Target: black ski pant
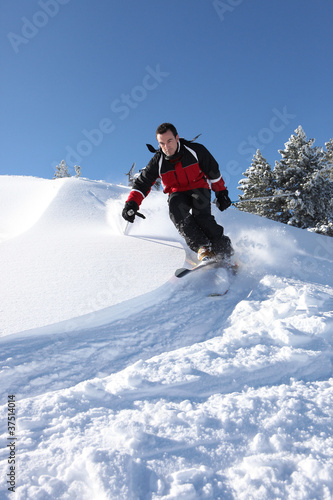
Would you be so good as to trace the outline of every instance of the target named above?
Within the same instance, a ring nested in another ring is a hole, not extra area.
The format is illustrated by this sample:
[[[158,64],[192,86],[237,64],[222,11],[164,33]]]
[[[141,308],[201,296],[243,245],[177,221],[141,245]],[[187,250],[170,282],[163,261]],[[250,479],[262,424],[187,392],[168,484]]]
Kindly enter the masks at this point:
[[[200,247],[206,245],[211,246],[213,251],[219,253],[227,246],[231,246],[229,237],[223,236],[223,227],[218,224],[211,212],[211,193],[210,189],[200,188],[183,192],[174,192],[169,195],[169,214],[172,221],[181,235],[183,236],[190,249],[197,252]]]

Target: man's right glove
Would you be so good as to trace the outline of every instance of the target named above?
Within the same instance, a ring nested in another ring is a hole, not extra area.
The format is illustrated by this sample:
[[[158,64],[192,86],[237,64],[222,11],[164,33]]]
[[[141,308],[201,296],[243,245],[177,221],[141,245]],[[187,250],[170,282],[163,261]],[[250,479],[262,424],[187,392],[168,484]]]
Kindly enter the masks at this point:
[[[134,201],[129,201],[125,203],[125,206],[122,212],[122,217],[127,221],[133,223],[135,218],[136,213],[137,213],[139,208],[137,203]]]
[[[139,212],[138,211],[139,207],[137,203],[132,200],[125,203],[125,206],[122,212],[122,217],[127,221],[133,223],[136,215],[144,219],[145,219],[145,216]]]
[[[219,191],[215,192],[216,198],[216,205],[219,210],[222,211],[226,210],[227,208],[231,206],[232,203],[228,195],[228,190],[221,190],[223,191]]]

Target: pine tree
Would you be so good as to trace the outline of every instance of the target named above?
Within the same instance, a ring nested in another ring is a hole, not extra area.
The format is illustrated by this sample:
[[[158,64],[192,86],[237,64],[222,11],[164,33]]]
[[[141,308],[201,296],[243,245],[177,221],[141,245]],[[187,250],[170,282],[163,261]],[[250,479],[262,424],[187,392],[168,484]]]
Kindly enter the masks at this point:
[[[138,172],[134,173],[135,171],[135,167],[136,163],[133,163],[131,168],[128,173],[124,174],[128,176],[128,185],[129,187],[133,187],[134,182],[140,174],[141,173],[143,169],[140,169]],[[161,187],[161,180],[159,177],[155,182],[152,188],[158,191],[159,191]]]
[[[254,155],[251,165],[243,174],[247,179],[240,179],[238,189],[242,190],[244,194],[239,196],[240,201],[253,199],[271,196],[273,192],[273,180],[271,166],[262,155],[259,148]],[[237,206],[240,210],[271,218],[272,202],[269,198],[268,200],[259,200],[251,202],[243,202],[238,204]]]
[[[322,148],[314,147],[314,139],[307,139],[304,131],[300,125],[286,144],[284,150],[278,150],[282,157],[280,161],[276,161],[273,171],[258,149],[254,156],[251,166],[243,175],[247,178],[239,180],[239,189],[245,192],[239,196],[240,201],[263,197],[271,197],[271,198],[239,204],[238,209],[264,216],[278,221],[327,235],[333,236],[333,183],[332,179],[333,163],[333,139],[326,143],[326,153]]]
[[[162,183],[161,184],[161,179],[159,178],[158,177],[153,186],[153,187],[155,190],[160,191]]]
[[[135,167],[136,163],[134,162],[131,167],[131,168],[128,173],[124,174],[128,176],[128,185],[129,187],[133,187],[134,179],[134,175]]]
[[[326,152],[324,152],[324,159],[325,165],[323,170],[323,174],[332,182],[333,182],[333,139],[329,139],[331,140],[326,143],[325,142]]]
[[[74,169],[76,173],[76,177],[80,177],[81,175],[81,167],[77,165],[76,166],[75,164]]]
[[[278,150],[283,159],[276,163],[273,171],[274,181],[274,194],[292,194],[289,197],[275,198],[275,220],[303,228],[313,227],[321,218],[323,214],[324,206],[327,200],[318,206],[318,198],[319,194],[323,189],[323,185],[317,174],[323,167],[324,154],[322,149],[313,146],[314,139],[307,139],[304,131],[300,125],[295,131],[296,135],[292,135],[287,143],[285,143],[285,150]]]
[[[323,154],[323,168],[318,171],[319,177],[315,179],[317,187],[320,184],[320,189],[317,188],[318,195],[316,209],[318,210],[319,205],[321,208],[321,212],[319,220],[311,230],[323,234],[330,236],[333,236],[333,138],[325,144],[326,150]]]
[[[310,230],[333,237],[333,182],[324,175],[322,175],[322,171],[318,170],[309,178],[307,183],[306,188],[311,194],[310,198],[310,202],[307,207],[315,223],[311,225],[307,226]]]
[[[67,164],[66,164],[65,160],[62,160],[59,165],[56,166],[56,170],[53,178],[55,179],[58,178],[71,177],[70,173],[69,173]]]

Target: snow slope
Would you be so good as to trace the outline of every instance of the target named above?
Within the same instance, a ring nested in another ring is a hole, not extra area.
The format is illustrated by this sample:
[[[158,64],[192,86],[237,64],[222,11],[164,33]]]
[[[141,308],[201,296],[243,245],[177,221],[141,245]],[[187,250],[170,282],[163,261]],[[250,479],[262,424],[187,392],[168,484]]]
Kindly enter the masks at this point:
[[[85,179],[46,180],[26,177],[1,176],[0,180],[1,406],[0,498],[14,498],[8,480],[11,443],[15,454],[15,499],[266,499],[331,499],[333,494],[332,375],[333,293],[333,240],[232,209],[216,216],[232,239],[240,266],[238,275],[232,279],[225,270],[206,269],[179,280],[173,276],[174,270],[194,258],[187,252],[168,218],[166,197],[153,191],[141,207],[148,219],[135,221],[126,236],[120,213],[129,188]],[[8,395],[15,395],[15,442],[7,429]],[[222,291],[231,286],[225,297],[208,298],[211,291]]]

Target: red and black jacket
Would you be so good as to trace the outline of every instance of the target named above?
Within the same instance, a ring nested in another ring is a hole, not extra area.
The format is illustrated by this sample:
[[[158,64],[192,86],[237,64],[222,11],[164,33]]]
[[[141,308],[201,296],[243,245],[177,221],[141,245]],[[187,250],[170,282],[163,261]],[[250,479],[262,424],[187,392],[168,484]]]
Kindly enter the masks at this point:
[[[221,191],[226,189],[218,164],[212,155],[203,145],[180,139],[178,152],[171,158],[167,158],[161,150],[158,151],[136,179],[127,201],[135,201],[139,206],[144,198],[149,194],[150,190],[157,178],[161,178],[164,192],[169,194],[175,192],[186,191],[201,188],[211,189],[214,191]]]

